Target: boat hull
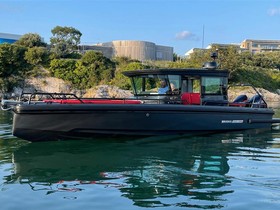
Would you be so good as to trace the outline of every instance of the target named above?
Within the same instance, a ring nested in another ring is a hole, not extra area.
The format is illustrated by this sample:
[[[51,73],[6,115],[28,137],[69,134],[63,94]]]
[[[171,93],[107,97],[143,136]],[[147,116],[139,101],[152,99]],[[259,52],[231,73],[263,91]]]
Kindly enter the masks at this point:
[[[26,140],[35,141],[66,139],[73,137],[78,137],[100,135],[177,135],[201,132],[221,132],[239,130],[255,129],[270,128],[272,117],[274,112],[270,109],[218,106],[193,106],[179,105],[157,104],[124,104],[120,105],[114,104],[89,104],[71,105],[67,104],[35,105],[29,104],[27,105],[19,105],[14,108],[13,129],[13,135]]]

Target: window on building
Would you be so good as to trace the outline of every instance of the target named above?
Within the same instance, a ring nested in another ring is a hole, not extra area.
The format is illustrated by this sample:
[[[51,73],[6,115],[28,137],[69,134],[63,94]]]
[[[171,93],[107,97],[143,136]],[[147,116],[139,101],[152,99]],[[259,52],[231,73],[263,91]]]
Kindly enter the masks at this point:
[[[158,51],[157,53],[156,51],[156,59],[158,60],[162,60],[163,58],[163,53]]]
[[[278,45],[276,44],[262,44],[259,46],[263,49],[277,49],[278,47]]]

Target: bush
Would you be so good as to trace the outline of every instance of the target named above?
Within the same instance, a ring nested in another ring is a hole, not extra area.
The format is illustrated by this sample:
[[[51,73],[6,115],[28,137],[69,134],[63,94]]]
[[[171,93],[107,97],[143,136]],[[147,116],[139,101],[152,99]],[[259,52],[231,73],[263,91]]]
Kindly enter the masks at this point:
[[[68,81],[78,88],[83,89],[87,89],[99,84],[104,84],[109,83],[114,76],[115,66],[113,62],[109,59],[105,57],[100,53],[92,51],[89,51],[84,54],[81,59],[77,60],[73,59],[55,59],[51,61],[50,66],[50,70],[52,75],[58,78]]]
[[[71,82],[74,81],[76,76],[74,72],[76,68],[76,63],[77,61],[73,59],[55,59],[50,62],[50,67],[49,69],[52,76]]]
[[[135,61],[133,62],[124,64],[123,62],[120,69],[120,67],[118,67],[116,71],[115,76],[111,81],[111,84],[117,86],[122,89],[126,90],[130,90],[132,88],[131,86],[131,82],[129,78],[123,75],[124,70],[125,71],[134,70],[146,69],[150,68],[149,66],[141,64],[140,62],[135,62]]]
[[[0,81],[1,91],[4,92],[11,91],[14,85],[15,86],[16,85],[25,78],[29,71],[32,69],[30,65],[24,58],[25,53],[27,49],[24,47],[18,45],[6,44],[1,44],[0,47]]]
[[[237,70],[233,73],[231,82],[247,84],[250,84],[256,87],[263,88],[271,91],[275,91],[275,90],[280,88],[280,72],[278,71],[254,67],[255,68],[249,67],[245,68],[242,68]]]

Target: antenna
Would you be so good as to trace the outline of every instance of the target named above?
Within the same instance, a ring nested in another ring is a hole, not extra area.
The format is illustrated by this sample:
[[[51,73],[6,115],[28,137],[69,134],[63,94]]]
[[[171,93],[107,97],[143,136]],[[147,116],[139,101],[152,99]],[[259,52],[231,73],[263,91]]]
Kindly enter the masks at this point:
[[[202,50],[204,47],[204,25],[203,23],[203,27],[202,40]]]

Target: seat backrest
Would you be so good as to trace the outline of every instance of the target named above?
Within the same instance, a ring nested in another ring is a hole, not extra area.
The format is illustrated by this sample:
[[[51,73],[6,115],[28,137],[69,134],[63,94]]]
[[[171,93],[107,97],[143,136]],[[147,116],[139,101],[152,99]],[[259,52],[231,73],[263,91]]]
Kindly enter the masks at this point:
[[[200,93],[185,92],[185,94],[184,92],[181,96],[182,104],[187,105],[200,105]]]
[[[243,95],[245,94],[241,95],[240,95],[236,97],[233,101],[233,103],[244,102],[247,100],[248,100],[248,99],[247,95]]]
[[[261,103],[262,99],[260,95],[257,94],[255,95],[247,101],[249,102],[247,103]]]

